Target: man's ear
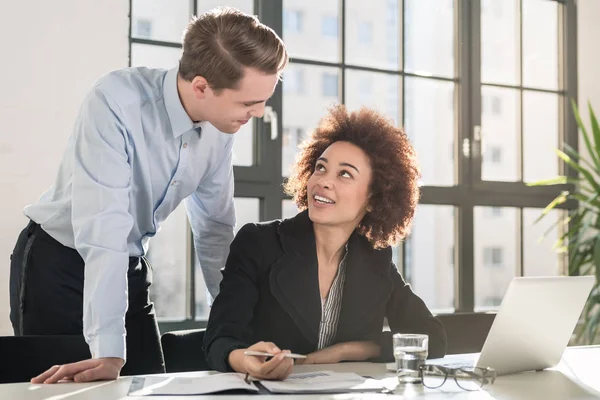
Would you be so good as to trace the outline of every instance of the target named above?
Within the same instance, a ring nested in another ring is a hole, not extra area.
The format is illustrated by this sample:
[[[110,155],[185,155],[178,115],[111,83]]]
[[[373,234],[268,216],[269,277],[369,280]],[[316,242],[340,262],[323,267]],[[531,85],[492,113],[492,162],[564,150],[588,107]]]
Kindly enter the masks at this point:
[[[210,88],[207,81],[204,77],[200,76],[196,76],[192,81],[191,83],[193,91],[197,99],[202,99],[206,98],[208,91],[210,91]]]

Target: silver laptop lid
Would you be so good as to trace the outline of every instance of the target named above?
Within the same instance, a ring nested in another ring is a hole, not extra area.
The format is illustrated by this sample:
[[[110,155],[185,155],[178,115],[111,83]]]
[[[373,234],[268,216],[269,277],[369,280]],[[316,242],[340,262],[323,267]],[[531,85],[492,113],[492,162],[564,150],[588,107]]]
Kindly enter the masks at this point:
[[[555,366],[559,361],[570,339],[595,280],[594,276],[559,276],[557,277],[517,277],[511,281],[483,347],[476,366],[492,367],[500,374],[542,369]]]

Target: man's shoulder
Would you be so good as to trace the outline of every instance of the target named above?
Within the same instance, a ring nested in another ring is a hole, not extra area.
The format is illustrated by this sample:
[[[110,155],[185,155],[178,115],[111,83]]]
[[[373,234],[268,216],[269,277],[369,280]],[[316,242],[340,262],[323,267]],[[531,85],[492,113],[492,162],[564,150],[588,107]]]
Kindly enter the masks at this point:
[[[167,70],[161,69],[142,67],[130,67],[110,71],[100,77],[93,85],[91,92],[98,92],[120,104],[137,103],[141,103],[154,98],[162,97],[162,84]]]

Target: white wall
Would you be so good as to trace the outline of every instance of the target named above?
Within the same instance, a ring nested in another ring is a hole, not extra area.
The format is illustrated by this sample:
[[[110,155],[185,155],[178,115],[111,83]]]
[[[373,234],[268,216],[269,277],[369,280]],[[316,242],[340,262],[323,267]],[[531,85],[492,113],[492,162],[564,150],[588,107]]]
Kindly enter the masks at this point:
[[[58,1],[36,0],[20,1],[0,0],[0,159],[0,207],[2,214],[0,225],[0,335],[13,334],[9,319],[8,283],[9,273],[9,258],[18,233],[27,224],[21,208],[33,201],[52,184],[67,139],[70,133],[80,102],[95,79],[107,71],[128,66],[128,52],[129,2],[125,0],[62,0]]]

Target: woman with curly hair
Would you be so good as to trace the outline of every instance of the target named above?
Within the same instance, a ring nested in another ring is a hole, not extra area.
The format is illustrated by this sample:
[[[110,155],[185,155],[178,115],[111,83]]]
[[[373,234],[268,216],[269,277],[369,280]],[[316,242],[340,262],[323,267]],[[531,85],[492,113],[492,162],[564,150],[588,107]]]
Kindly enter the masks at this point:
[[[392,332],[429,334],[429,357],[444,357],[446,349],[445,329],[404,280],[393,263],[391,247],[408,235],[419,196],[419,171],[414,150],[404,132],[375,111],[364,108],[351,114],[341,105],[331,109],[304,145],[285,188],[302,211],[293,218],[243,226],[233,241],[218,295],[212,307],[204,340],[204,347],[208,365],[217,370],[242,372],[261,379],[283,379],[291,373],[294,361],[282,353],[291,352],[308,355],[303,363],[335,363],[343,361],[393,361]],[[245,355],[246,349],[276,354],[271,359]],[[384,316],[388,320],[391,332],[383,332]]]

